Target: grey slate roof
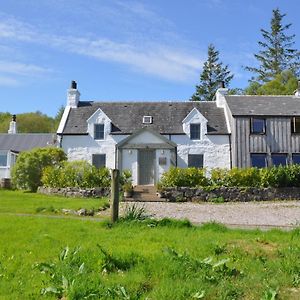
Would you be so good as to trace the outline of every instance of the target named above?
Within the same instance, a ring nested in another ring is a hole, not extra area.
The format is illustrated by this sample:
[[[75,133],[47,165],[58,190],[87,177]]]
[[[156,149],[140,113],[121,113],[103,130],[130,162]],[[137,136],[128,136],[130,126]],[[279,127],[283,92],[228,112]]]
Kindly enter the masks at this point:
[[[215,102],[97,102],[87,101],[85,102],[79,102],[78,108],[72,108],[66,123],[63,134],[87,134],[87,119],[99,108],[109,117],[113,124],[112,134],[131,134],[142,128],[147,127],[161,134],[183,134],[182,121],[195,106],[208,121],[208,134],[228,134],[224,112],[223,108],[217,108]],[[153,116],[153,124],[146,125],[141,123],[143,116]]]
[[[230,110],[233,116],[249,116],[253,115],[260,116],[300,116],[300,97],[292,96],[225,96],[227,102]]]
[[[41,147],[45,147],[51,145],[53,145],[53,138],[54,140],[53,134],[37,134],[29,133],[27,134],[0,134],[0,150],[9,150],[19,152],[32,149],[33,148]]]

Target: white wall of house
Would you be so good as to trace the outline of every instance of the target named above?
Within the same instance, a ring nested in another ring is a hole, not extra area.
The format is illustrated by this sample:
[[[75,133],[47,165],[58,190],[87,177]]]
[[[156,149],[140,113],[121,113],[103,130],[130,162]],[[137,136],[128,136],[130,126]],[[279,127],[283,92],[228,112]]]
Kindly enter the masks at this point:
[[[195,141],[190,139],[187,135],[174,135],[170,138],[177,144],[177,163],[178,167],[184,168],[188,166],[188,154],[203,154],[204,159],[203,166],[208,170],[215,168],[226,168],[230,169],[230,152],[229,135],[206,135],[200,140]]]
[[[61,142],[62,148],[68,156],[68,160],[72,161],[77,160],[85,160],[92,163],[92,154],[106,154],[106,167],[111,168],[115,168],[115,155],[116,157],[115,149],[115,145],[127,136],[120,136],[108,135],[105,140],[96,140],[90,135],[64,135]]]

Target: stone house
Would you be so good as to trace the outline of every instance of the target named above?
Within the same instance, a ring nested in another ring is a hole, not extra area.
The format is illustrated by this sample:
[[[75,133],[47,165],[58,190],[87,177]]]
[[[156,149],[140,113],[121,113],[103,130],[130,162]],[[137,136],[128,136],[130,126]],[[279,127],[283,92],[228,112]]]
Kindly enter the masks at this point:
[[[209,170],[215,168],[250,167],[251,166],[262,167],[300,162],[300,87],[294,96],[253,96],[227,95],[228,89],[223,87],[217,90],[215,101],[192,102],[188,101],[184,102],[121,102],[81,101],[76,82],[73,81],[67,95],[67,104],[57,133],[60,145],[68,155],[69,160],[86,160],[98,167],[115,168],[132,171],[133,185],[153,185],[159,180],[160,176],[172,166],[185,167],[203,167]]]
[[[86,160],[98,167],[105,166],[109,168],[115,168],[132,171],[133,185],[153,185],[159,180],[160,176],[172,166],[185,167],[203,167],[210,169],[215,167],[230,168],[230,130],[223,107],[219,107],[216,102],[111,102],[81,101],[76,82],[73,81],[67,95],[67,104],[57,133],[60,145],[67,154],[69,160]]]

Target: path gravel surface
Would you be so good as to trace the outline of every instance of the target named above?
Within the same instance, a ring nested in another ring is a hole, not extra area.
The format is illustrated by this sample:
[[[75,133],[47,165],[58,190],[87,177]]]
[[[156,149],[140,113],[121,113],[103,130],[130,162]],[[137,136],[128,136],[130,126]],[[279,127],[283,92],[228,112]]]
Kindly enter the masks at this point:
[[[143,202],[145,203],[135,202],[136,205],[144,207],[147,213],[156,218],[162,218],[166,217],[178,219],[189,219],[191,222],[196,224],[214,221],[220,223],[234,227],[252,227],[267,228],[272,227],[287,228],[292,228],[300,226],[300,201],[287,201],[283,202],[263,202],[231,203],[218,204],[206,203],[192,203],[188,202],[182,203],[158,202]],[[128,205],[134,204],[133,203],[121,203],[122,211]]]

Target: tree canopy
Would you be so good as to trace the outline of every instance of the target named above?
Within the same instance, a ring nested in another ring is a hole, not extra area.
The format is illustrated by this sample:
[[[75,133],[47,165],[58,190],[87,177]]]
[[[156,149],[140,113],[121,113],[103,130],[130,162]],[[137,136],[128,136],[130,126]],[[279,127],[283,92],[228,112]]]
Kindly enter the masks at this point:
[[[49,116],[38,111],[34,112],[18,114],[17,117],[17,129],[19,133],[55,133],[57,130],[63,111],[63,105],[58,111],[57,115],[53,118]],[[7,112],[0,112],[0,133],[7,133],[11,119],[11,113]]]
[[[190,100],[193,101],[212,101],[216,92],[222,81],[227,85],[232,80],[233,76],[229,70],[227,65],[224,66],[222,62],[219,61],[219,53],[211,43],[208,47],[208,57],[205,63],[204,63],[202,72],[200,76],[200,84],[196,86],[196,91],[192,96]]]
[[[259,84],[261,83],[255,81],[251,82],[249,86],[245,89],[245,94],[252,95],[293,95],[295,91],[297,88],[298,82],[297,78],[292,71],[288,70],[289,71],[284,71],[279,74],[276,75],[275,79],[272,80],[263,84]]]
[[[267,82],[273,80],[278,75],[287,70],[290,70],[297,75],[299,74],[300,62],[300,53],[297,49],[293,49],[295,34],[289,35],[286,32],[292,24],[283,25],[282,21],[286,14],[281,14],[279,8],[273,10],[273,13],[270,24],[270,30],[261,29],[263,39],[257,43],[261,49],[258,53],[254,55],[259,65],[258,67],[247,66],[245,69],[251,72],[255,75],[252,79],[259,82]]]

